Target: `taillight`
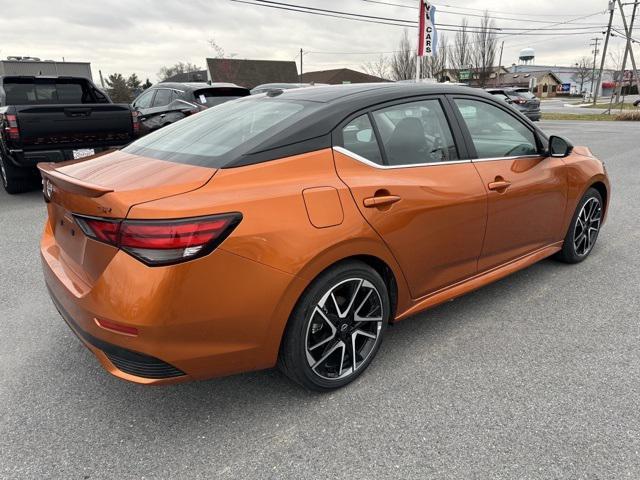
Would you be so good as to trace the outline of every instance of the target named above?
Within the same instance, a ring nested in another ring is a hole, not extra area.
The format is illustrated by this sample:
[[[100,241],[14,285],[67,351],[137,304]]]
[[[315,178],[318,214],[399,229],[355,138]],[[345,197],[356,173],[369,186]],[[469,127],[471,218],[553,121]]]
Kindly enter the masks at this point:
[[[16,141],[20,139],[20,133],[17,120],[17,116],[13,114],[5,114],[4,117],[5,121],[5,125],[4,129],[7,135],[10,140],[16,140]]]
[[[169,265],[201,257],[209,253],[222,243],[240,222],[242,218],[240,212],[220,215],[174,220],[115,220],[75,215],[77,223],[88,237],[114,246],[128,253],[149,266]]]
[[[521,105],[524,104],[528,103],[527,102],[525,99],[517,98],[515,99],[513,99],[513,103]]]
[[[207,109],[207,107],[203,105],[194,105],[193,108],[189,108],[181,111],[186,115],[184,116],[188,116],[196,114]]]
[[[133,110],[132,112],[131,110],[132,122],[132,126],[134,135],[137,135],[140,131],[140,122],[139,117],[140,115],[138,111]]]

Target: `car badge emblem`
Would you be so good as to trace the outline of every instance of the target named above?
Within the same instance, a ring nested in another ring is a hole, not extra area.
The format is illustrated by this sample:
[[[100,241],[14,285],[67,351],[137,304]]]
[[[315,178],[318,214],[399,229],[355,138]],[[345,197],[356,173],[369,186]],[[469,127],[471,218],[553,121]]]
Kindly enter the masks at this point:
[[[54,188],[52,182],[48,179],[47,178],[44,182],[44,191],[45,197],[49,200],[51,200],[54,192]]]

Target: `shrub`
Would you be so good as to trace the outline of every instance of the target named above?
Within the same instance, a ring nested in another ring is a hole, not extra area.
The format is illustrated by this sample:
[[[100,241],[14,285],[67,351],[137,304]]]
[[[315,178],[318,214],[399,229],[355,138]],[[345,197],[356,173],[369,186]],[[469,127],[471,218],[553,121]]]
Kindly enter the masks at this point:
[[[621,121],[640,121],[640,111],[628,111],[616,115],[614,120]]]

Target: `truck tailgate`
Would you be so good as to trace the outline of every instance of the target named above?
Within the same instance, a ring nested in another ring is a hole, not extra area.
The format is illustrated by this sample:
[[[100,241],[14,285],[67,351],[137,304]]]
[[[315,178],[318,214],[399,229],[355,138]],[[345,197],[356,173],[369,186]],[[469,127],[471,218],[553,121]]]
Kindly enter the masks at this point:
[[[19,126],[22,146],[25,151],[40,149],[44,147],[77,149],[107,147],[124,145],[133,140],[133,129],[132,114],[128,105],[108,104],[79,104],[77,105],[44,105],[22,106],[15,107]]]

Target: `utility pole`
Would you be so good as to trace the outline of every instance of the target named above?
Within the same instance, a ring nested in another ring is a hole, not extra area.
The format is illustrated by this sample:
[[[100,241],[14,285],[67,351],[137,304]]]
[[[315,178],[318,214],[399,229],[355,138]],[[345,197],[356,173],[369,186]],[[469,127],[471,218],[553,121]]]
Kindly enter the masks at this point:
[[[502,61],[503,55],[504,41],[502,41],[500,51],[499,62],[497,74],[497,86],[501,86],[501,75]]]
[[[614,0],[610,0],[608,6],[610,14],[608,26],[604,43],[603,52],[601,60],[601,64],[597,82],[594,89],[594,97],[593,104],[596,105],[600,86],[602,81],[603,72],[605,64],[608,45],[611,34],[612,24],[615,11]]]
[[[621,0],[617,0],[621,13],[624,28],[628,43],[631,39],[631,28],[628,26],[625,14],[624,13],[622,4]],[[636,79],[638,76],[637,67],[633,50],[633,46],[630,44],[629,52],[632,63],[633,69],[634,74],[635,72]],[[634,7],[638,6],[638,1],[634,2]],[[633,12],[635,13],[635,7]]]
[[[300,48],[300,68],[299,83],[302,83],[303,71],[303,50],[304,49]]]
[[[104,90],[105,86],[105,85],[102,72],[103,71],[99,70],[99,74],[101,85]]]
[[[637,8],[640,2],[635,1],[628,33],[624,56],[620,74],[621,78],[616,90],[616,98],[615,102],[617,105],[620,101],[620,97],[626,69],[626,64],[628,56],[629,51],[633,48],[631,39],[633,31]],[[631,81],[629,87],[632,87]]]
[[[593,66],[591,78],[591,93],[593,97],[594,86],[595,84],[595,76],[596,68],[597,56],[599,52],[598,46],[600,41],[601,41],[600,38],[595,37],[597,38],[590,39],[595,42],[595,43],[590,44],[590,46],[594,46],[593,54],[594,52]]]

